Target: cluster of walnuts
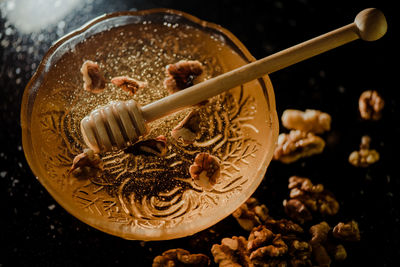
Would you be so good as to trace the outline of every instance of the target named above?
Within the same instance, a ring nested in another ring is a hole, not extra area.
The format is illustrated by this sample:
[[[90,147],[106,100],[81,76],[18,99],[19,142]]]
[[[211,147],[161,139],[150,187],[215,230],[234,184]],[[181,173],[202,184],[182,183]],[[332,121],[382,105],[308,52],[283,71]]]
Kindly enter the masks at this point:
[[[250,232],[247,238],[243,236],[235,236],[223,238],[220,244],[214,244],[211,248],[211,253],[214,263],[221,267],[229,266],[238,267],[242,266],[246,267],[289,266],[330,266],[332,262],[339,262],[347,259],[346,244],[360,240],[360,232],[356,221],[340,222],[332,228],[325,220],[315,224],[311,215],[318,213],[323,217],[335,215],[338,211],[339,205],[333,195],[324,189],[322,184],[315,185],[307,178],[293,176],[289,178],[289,186],[291,200],[295,199],[302,203],[303,209],[308,209],[306,218],[301,210],[288,212],[285,205],[285,210],[290,218],[274,219],[269,215],[269,211],[265,204],[261,204],[254,198],[249,199],[235,211],[232,215],[243,229]],[[206,254],[191,254],[187,251],[182,252],[182,249],[171,249],[156,257],[153,262],[153,267],[170,266],[210,266],[212,262]],[[178,256],[182,253],[187,256],[183,259]]]
[[[291,131],[288,133],[281,133],[278,138],[278,143],[274,153],[274,159],[286,163],[292,163],[302,158],[321,153],[325,146],[325,141],[318,135],[330,130],[331,124],[331,115],[317,110],[308,109],[304,111],[288,109],[283,112],[281,119],[282,125]],[[359,109],[360,117],[364,120],[369,120],[376,121],[381,119],[384,106],[384,100],[376,90],[367,90],[360,95],[359,102]],[[349,163],[357,167],[367,167],[379,160],[379,154],[376,150],[370,149],[370,144],[371,140],[369,136],[363,136],[361,141],[360,150],[352,152],[349,157]]]

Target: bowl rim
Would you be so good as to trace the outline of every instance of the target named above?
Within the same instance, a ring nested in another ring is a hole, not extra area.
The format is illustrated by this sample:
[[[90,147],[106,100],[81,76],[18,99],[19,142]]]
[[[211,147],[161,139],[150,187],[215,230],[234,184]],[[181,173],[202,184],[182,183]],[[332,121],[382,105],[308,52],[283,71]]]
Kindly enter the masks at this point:
[[[45,66],[59,47],[73,38],[87,31],[99,23],[115,17],[128,16],[144,16],[158,13],[163,14],[170,14],[182,17],[200,26],[205,29],[209,28],[220,33],[228,38],[243,54],[244,58],[250,62],[255,60],[255,59],[241,41],[228,30],[217,24],[202,20],[188,13],[177,10],[165,8],[150,9],[137,11],[123,11],[110,13],[101,15],[93,19],[76,29],[55,41],[48,50],[41,61],[37,69],[28,83],[25,87],[21,104],[21,113],[20,118],[22,134],[22,143],[24,150],[25,157],[32,171],[36,178],[46,189],[53,198],[69,213],[83,222],[95,228],[107,233],[127,239],[142,240],[165,240],[179,238],[194,234],[211,226],[229,216],[235,209],[225,209],[225,215],[217,219],[211,220],[204,224],[206,226],[191,232],[179,235],[182,230],[178,232],[174,231],[168,232],[167,237],[163,236],[161,239],[159,235],[147,236],[143,234],[135,236],[129,229],[104,227],[104,223],[97,223],[95,219],[87,217],[74,211],[75,210],[69,202],[65,202],[49,182],[37,175],[41,172],[34,166],[38,166],[35,158],[27,153],[27,147],[32,147],[32,143],[30,131],[30,127],[31,122],[29,116],[32,111],[34,98],[37,92],[32,92],[31,88],[42,80],[46,73]],[[271,133],[275,146],[279,131],[279,124],[276,110],[275,97],[273,87],[268,75],[264,75],[261,79],[265,85],[264,93],[269,100],[267,102],[270,109],[270,117],[273,124],[277,125],[276,130],[272,129]],[[272,158],[273,148],[266,154],[267,162],[268,163],[258,169],[257,174],[262,174],[264,176]],[[260,178],[250,189],[253,193],[264,178]],[[237,200],[241,205],[248,199],[243,196]],[[26,107],[25,113],[23,108]],[[167,233],[161,232],[165,235]]]

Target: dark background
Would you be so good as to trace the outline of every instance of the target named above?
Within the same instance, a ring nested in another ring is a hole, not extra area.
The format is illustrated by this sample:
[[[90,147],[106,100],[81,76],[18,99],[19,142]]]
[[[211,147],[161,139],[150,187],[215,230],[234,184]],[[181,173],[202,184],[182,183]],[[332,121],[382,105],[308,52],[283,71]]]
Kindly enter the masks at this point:
[[[399,55],[395,49],[395,36],[398,32],[395,23],[395,8],[382,1],[349,2],[345,5],[325,3],[322,8],[317,0],[269,1],[121,1],[86,1],[66,15],[46,27],[30,33],[22,32],[9,18],[16,8],[26,8],[16,1],[4,1],[0,3],[0,94],[0,201],[1,205],[0,222],[0,266],[56,266],[107,265],[150,266],[154,257],[167,249],[179,247],[210,255],[211,244],[220,242],[221,238],[236,235],[246,235],[230,216],[213,227],[193,236],[176,240],[157,242],[129,241],[103,233],[86,225],[69,214],[55,202],[30,171],[22,151],[20,120],[20,105],[24,88],[52,42],[97,16],[109,12],[163,7],[181,10],[205,20],[219,24],[235,34],[257,59],[351,22],[359,11],[368,7],[377,7],[383,11],[388,21],[388,32],[382,39],[375,42],[357,41],[270,75],[275,90],[278,116],[287,108],[305,109],[309,108],[320,109],[331,114],[333,119],[332,130],[323,136],[328,144],[323,154],[299,161],[288,166],[272,161],[265,179],[254,195],[269,207],[271,215],[277,218],[284,217],[282,202],[288,195],[287,180],[291,175],[305,176],[323,184],[336,195],[341,207],[338,215],[328,220],[332,226],[341,221],[355,220],[359,223],[362,240],[358,243],[348,246],[348,258],[341,266],[400,266],[399,203],[400,177],[394,166],[398,165],[399,108],[400,100],[397,93],[399,86],[398,64],[393,59]],[[363,90],[374,89],[381,93],[386,102],[383,118],[377,122],[367,122],[360,120],[358,112],[358,98]],[[360,139],[365,133],[372,137],[372,147],[379,151],[381,160],[368,168],[355,168],[347,162],[348,155],[359,147]],[[64,1],[49,1],[49,6],[61,3],[61,9]]]

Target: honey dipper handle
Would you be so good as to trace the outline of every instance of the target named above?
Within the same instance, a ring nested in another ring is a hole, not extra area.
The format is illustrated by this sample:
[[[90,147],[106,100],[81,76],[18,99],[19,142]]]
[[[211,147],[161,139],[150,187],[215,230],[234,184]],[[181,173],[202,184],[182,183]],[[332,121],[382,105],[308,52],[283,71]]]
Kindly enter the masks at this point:
[[[354,22],[350,24],[291,47],[279,52],[243,66],[173,94],[143,107],[142,112],[143,116],[146,121],[151,121],[168,114],[188,106],[196,104],[209,98],[242,84],[284,68],[304,60],[360,38],[367,41],[373,41],[378,39],[385,34],[387,27],[386,19],[381,11],[373,8],[369,8],[362,11],[357,15]]]

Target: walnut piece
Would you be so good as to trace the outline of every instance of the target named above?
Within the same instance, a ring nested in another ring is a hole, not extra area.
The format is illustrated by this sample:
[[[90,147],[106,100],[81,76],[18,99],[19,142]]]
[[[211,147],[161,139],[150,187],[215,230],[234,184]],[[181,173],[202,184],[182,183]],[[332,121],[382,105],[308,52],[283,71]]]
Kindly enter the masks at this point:
[[[253,250],[258,248],[267,242],[271,241],[274,237],[274,233],[270,230],[264,225],[260,225],[254,228],[253,228],[249,236],[248,241],[247,248],[249,251],[253,251]]]
[[[290,199],[291,200],[285,200],[283,204],[287,215],[291,218],[302,224],[312,219],[312,212],[318,212],[323,215],[336,215],[339,209],[339,204],[335,198],[331,193],[324,189],[324,185],[320,184],[314,185],[310,179],[296,176],[289,177],[289,179]]]
[[[225,238],[221,240],[221,245],[215,244],[212,246],[211,251],[214,258],[214,262],[221,267],[248,267],[253,266],[249,258],[249,254],[247,248],[247,241],[244,237],[240,236],[238,237],[234,236],[231,238]]]
[[[317,243],[312,245],[312,251],[313,257],[318,266],[323,267],[329,267],[332,261],[331,258],[328,253],[324,246],[319,243]]]
[[[220,176],[220,165],[219,160],[215,157],[206,152],[202,152],[197,155],[194,160],[194,163],[190,166],[189,171],[190,174],[196,184],[206,189],[210,189],[216,184],[218,179]]]
[[[77,177],[82,177],[90,175],[96,175],[98,172],[103,170],[103,163],[99,155],[95,153],[94,152],[93,150],[89,149],[84,149],[83,153],[77,155],[73,160],[73,162],[69,172],[70,173]]]
[[[382,115],[382,111],[384,107],[384,101],[377,91],[373,90],[368,90],[363,92],[360,96],[359,101],[359,108],[360,114],[362,119],[369,120],[378,120],[380,119]]]
[[[331,116],[327,113],[322,112],[317,110],[309,109],[305,110],[305,112],[298,110],[288,109],[283,112],[281,119],[283,126],[288,129],[292,129],[299,130],[305,132],[310,132],[320,134],[326,131],[329,131],[331,126]]]
[[[197,110],[193,110],[171,131],[171,135],[176,141],[181,141],[185,144],[192,144],[195,140],[197,136],[201,129],[200,125],[201,123],[201,119],[200,112]]]
[[[283,234],[282,235],[282,236],[284,240],[288,239],[293,239],[293,237],[300,235],[304,232],[303,228],[297,224],[290,220],[286,219],[281,219],[277,220],[270,218],[269,219],[265,221],[264,225],[269,229],[275,233]]]
[[[310,241],[311,244],[323,243],[327,241],[329,231],[331,229],[327,222],[324,221],[320,223],[312,226],[311,226],[309,231],[312,236],[312,237]]]
[[[166,73],[168,77],[164,81],[164,86],[170,94],[174,93],[189,87],[196,83],[200,82],[202,77],[201,76],[204,71],[203,65],[199,61],[195,60],[194,61],[190,60],[189,61],[185,60],[182,60],[174,64],[169,64],[166,68]]]
[[[307,242],[304,241],[294,240],[290,246],[289,249],[290,261],[290,265],[294,267],[307,266],[313,266],[312,264],[311,257],[312,249],[311,245]]]
[[[312,215],[310,211],[304,203],[297,199],[291,199],[289,200],[284,200],[283,203],[284,209],[286,214],[291,218],[295,220],[301,224],[303,224],[308,221],[312,220]]]
[[[131,95],[134,95],[137,91],[138,90],[144,88],[146,85],[146,83],[137,80],[126,76],[120,76],[112,78],[111,83],[119,87],[123,90],[127,92]]]
[[[83,64],[80,70],[83,76],[84,84],[84,89],[90,92],[94,93],[98,93],[102,92],[105,88],[106,81],[97,63],[89,60],[88,60],[83,63]]]
[[[282,239],[282,234],[274,234],[271,230],[267,229],[265,225],[259,225],[252,230],[249,236],[247,247],[250,252],[251,252],[250,256],[250,260],[255,260],[259,261],[267,257],[278,257],[284,255],[288,252],[288,247],[286,243]]]
[[[250,231],[256,226],[260,225],[268,219],[268,208],[264,204],[260,205],[257,200],[258,199],[253,198],[249,198],[245,203],[240,206],[237,210],[232,213],[232,215],[238,222],[243,229]]]
[[[291,163],[301,158],[310,156],[316,154],[322,153],[325,146],[325,141],[321,138],[317,136],[312,133],[308,133],[297,130],[292,130],[289,134],[283,133],[279,135],[278,139],[278,143],[276,148],[274,152],[274,159],[279,160],[284,163]]]
[[[171,249],[164,252],[160,255],[154,258],[152,266],[155,267],[162,267],[183,266],[192,266],[201,267],[210,265],[210,261],[209,257],[203,254],[192,254],[191,255],[189,251],[179,248],[175,249]]]
[[[329,254],[337,261],[342,261],[346,259],[347,258],[347,254],[346,250],[343,245],[339,244],[335,245],[327,246],[326,248]]]
[[[352,241],[352,242],[361,240],[360,239],[360,234],[358,224],[356,221],[351,221],[347,223],[345,223],[341,222],[336,225],[333,230],[333,236],[336,238],[346,241]]]
[[[163,135],[161,135],[153,139],[149,139],[140,141],[130,146],[124,150],[126,153],[130,153],[134,155],[153,155],[161,157],[165,156],[168,150],[166,137]]]
[[[310,179],[302,177],[296,176],[291,176],[289,179],[289,183],[288,188],[293,190],[298,188],[301,192],[318,193],[322,192],[324,190],[324,186],[321,184],[314,185],[311,181]],[[296,194],[291,192],[290,197],[291,195],[291,198],[297,197],[299,193]]]
[[[349,156],[349,163],[356,167],[367,167],[370,165],[379,161],[380,157],[379,153],[375,150],[374,149],[370,149],[370,144],[371,140],[369,136],[363,136],[361,140],[360,149],[359,151],[353,151]]]

